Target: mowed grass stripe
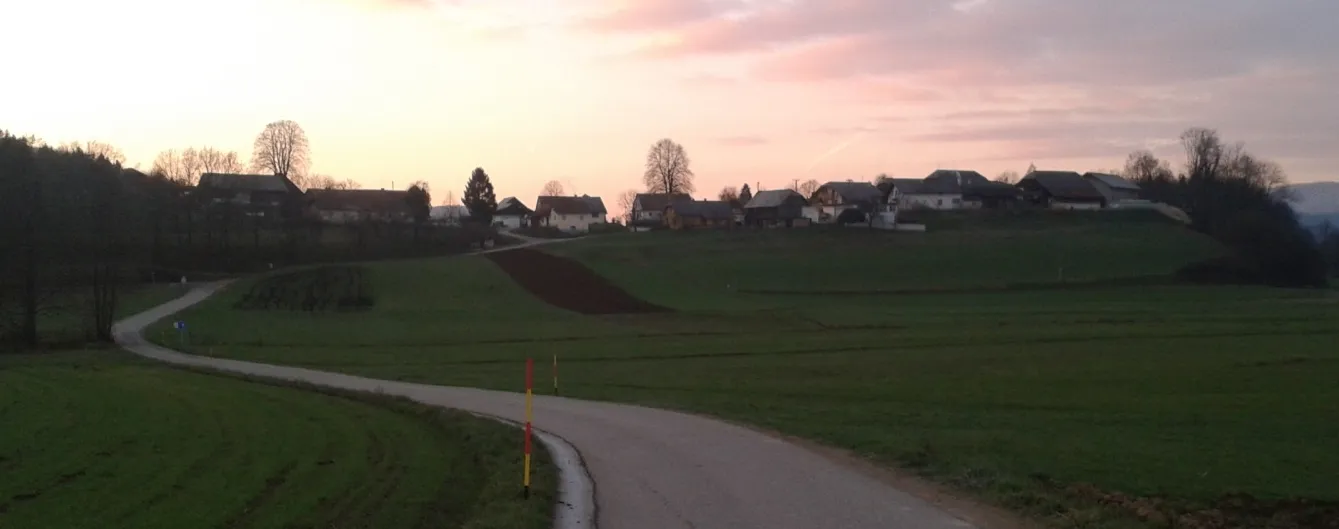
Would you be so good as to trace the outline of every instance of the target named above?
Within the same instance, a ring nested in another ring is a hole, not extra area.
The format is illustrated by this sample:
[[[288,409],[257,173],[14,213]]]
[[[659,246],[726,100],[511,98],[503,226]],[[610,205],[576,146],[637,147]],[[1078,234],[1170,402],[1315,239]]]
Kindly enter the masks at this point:
[[[546,527],[554,496],[553,471],[541,452],[536,495],[528,502],[518,502],[516,434],[513,428],[458,414],[445,414],[400,402],[370,403],[342,397],[209,375],[171,370],[129,359],[114,351],[0,357],[0,400],[11,403],[0,417],[7,431],[0,439],[0,527],[451,527],[474,523],[477,515],[494,520],[478,527]],[[503,492],[494,482],[505,482],[509,489]]]

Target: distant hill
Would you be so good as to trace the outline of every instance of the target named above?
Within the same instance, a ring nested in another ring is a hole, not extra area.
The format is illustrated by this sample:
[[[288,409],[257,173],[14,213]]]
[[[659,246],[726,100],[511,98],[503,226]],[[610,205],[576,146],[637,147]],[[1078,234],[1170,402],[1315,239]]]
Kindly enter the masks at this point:
[[[1339,214],[1339,182],[1316,182],[1289,186],[1296,199],[1293,203],[1293,209],[1300,214]]]
[[[1316,233],[1327,222],[1339,228],[1339,182],[1316,182],[1290,186],[1296,200],[1292,204],[1294,210],[1298,215],[1299,223]]]

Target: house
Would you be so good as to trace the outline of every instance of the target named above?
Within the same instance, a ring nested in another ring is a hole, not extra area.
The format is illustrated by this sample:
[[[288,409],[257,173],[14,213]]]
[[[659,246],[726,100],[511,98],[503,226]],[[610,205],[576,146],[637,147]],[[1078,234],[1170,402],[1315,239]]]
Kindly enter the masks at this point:
[[[248,208],[250,214],[260,216],[276,216],[286,213],[295,215],[300,213],[303,200],[303,191],[284,175],[235,174],[225,173],[203,173],[200,178],[195,190],[196,194],[212,204],[231,204]]]
[[[645,193],[636,194],[631,206],[629,225],[634,231],[644,231],[664,225],[663,216],[666,209],[675,201],[692,200],[689,195],[681,193],[666,194],[662,193]]]
[[[1014,185],[1005,183],[992,181],[976,171],[949,169],[941,169],[933,172],[924,179],[927,189],[936,191],[940,195],[951,196],[947,204],[954,206],[947,209],[971,209],[988,208],[992,209],[1010,207],[1018,201],[1020,192]]]
[[[1092,183],[1077,172],[1067,171],[1033,171],[1021,179],[1017,186],[1021,189],[1025,200],[1033,204],[1053,209],[1100,209],[1106,206],[1107,200]]]
[[[1082,177],[1095,187],[1100,194],[1106,199],[1108,206],[1114,206],[1123,202],[1139,201],[1141,189],[1138,185],[1120,176],[1103,173],[1087,172]]]
[[[723,201],[696,201],[689,199],[681,199],[672,202],[665,210],[663,217],[666,226],[676,230],[700,228],[729,228],[734,226],[734,210],[729,202]]]
[[[498,203],[497,209],[494,214],[493,221],[494,225],[507,229],[515,229],[523,226],[526,220],[534,212],[520,201],[514,197],[507,197]]]
[[[537,201],[535,211],[531,218],[531,225],[552,227],[571,233],[584,233],[589,231],[592,224],[606,224],[607,211],[600,197],[580,196],[540,196]]]
[[[834,222],[841,212],[847,209],[856,208],[867,214],[872,214],[885,209],[886,202],[883,194],[878,187],[867,182],[831,182],[821,185],[809,199],[809,207],[813,212],[805,216],[817,222]]]
[[[413,220],[413,212],[408,191],[390,190],[357,190],[311,189],[306,194],[310,210],[324,222],[343,223],[370,221],[395,222],[405,222]]]
[[[901,209],[959,209],[962,205],[962,197],[961,192],[945,188],[942,183],[928,184],[924,179],[904,178],[892,178],[884,180],[883,185],[887,190],[888,197],[887,202],[891,205]]]
[[[468,209],[462,205],[443,205],[430,208],[430,219],[434,222],[445,225],[458,226],[462,224],[464,220],[469,218],[470,215]]]
[[[803,196],[792,190],[785,189],[779,190],[758,191],[744,207],[746,225],[764,227],[806,225],[809,221],[803,217],[803,208],[808,205]]]

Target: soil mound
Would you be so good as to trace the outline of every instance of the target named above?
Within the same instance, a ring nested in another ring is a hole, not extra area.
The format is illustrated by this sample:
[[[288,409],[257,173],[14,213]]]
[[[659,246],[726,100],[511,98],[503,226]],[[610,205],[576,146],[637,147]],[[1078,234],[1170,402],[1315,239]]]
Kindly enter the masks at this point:
[[[583,314],[595,315],[669,312],[669,310],[634,297],[606,280],[578,262],[527,248],[485,254],[488,258],[496,264],[524,289],[549,304]]]

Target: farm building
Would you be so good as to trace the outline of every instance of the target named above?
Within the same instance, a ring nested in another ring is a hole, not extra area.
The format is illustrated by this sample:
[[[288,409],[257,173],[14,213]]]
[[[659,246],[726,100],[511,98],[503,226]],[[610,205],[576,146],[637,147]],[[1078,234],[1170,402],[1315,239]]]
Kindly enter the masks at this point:
[[[520,200],[514,197],[507,197],[498,203],[498,207],[494,215],[493,220],[494,225],[508,229],[520,228],[531,215],[533,211],[522,203]]]
[[[680,193],[669,194],[659,193],[643,193],[636,195],[631,206],[629,225],[635,231],[644,231],[665,225],[663,216],[667,207],[677,200],[692,200],[689,195]]]
[[[1017,185],[1022,191],[1025,200],[1034,204],[1054,209],[1100,209],[1106,206],[1107,201],[1094,185],[1077,172],[1067,171],[1033,171],[1022,178]]]
[[[841,212],[848,209],[858,209],[868,215],[885,209],[884,195],[879,188],[867,182],[830,182],[820,186],[809,199],[809,208],[814,212],[805,216],[816,222],[834,222]]]
[[[311,209],[323,222],[338,223],[345,223],[369,221],[412,221],[412,210],[409,191],[387,190],[357,190],[311,189],[306,194]]]
[[[734,210],[729,202],[721,201],[696,201],[688,199],[673,201],[665,210],[663,218],[666,226],[672,229],[728,228],[734,227]]]
[[[530,217],[532,226],[544,226],[553,227],[571,233],[588,233],[591,225],[607,223],[607,211],[600,197],[583,196],[542,196],[538,198],[534,214]]]
[[[888,202],[902,209],[934,209],[938,210],[957,209],[961,207],[962,201],[961,193],[956,193],[952,190],[929,184],[924,179],[904,178],[891,178],[883,181],[882,186],[887,190]]]
[[[1011,184],[992,181],[975,171],[941,169],[935,171],[925,179],[926,188],[933,190],[939,194],[953,197],[950,203],[958,208],[969,209],[988,208],[992,209],[1010,207],[1018,201],[1019,190]]]
[[[459,225],[470,216],[468,210],[465,206],[460,205],[445,205],[432,207],[429,214],[431,221],[446,225]]]
[[[295,213],[301,211],[304,195],[301,189],[284,175],[232,174],[225,173],[202,173],[196,188],[196,193],[211,203],[220,204],[226,203],[246,207],[258,216],[278,216],[286,209]]]
[[[808,220],[803,217],[803,209],[807,204],[803,196],[792,190],[784,189],[778,190],[758,191],[744,207],[745,224],[751,226],[771,227],[776,226],[791,226],[808,224]]]
[[[1096,188],[1098,192],[1102,194],[1106,200],[1108,205],[1115,205],[1123,202],[1136,201],[1140,200],[1141,188],[1136,184],[1120,176],[1102,173],[1089,172],[1084,174],[1083,178]]]

